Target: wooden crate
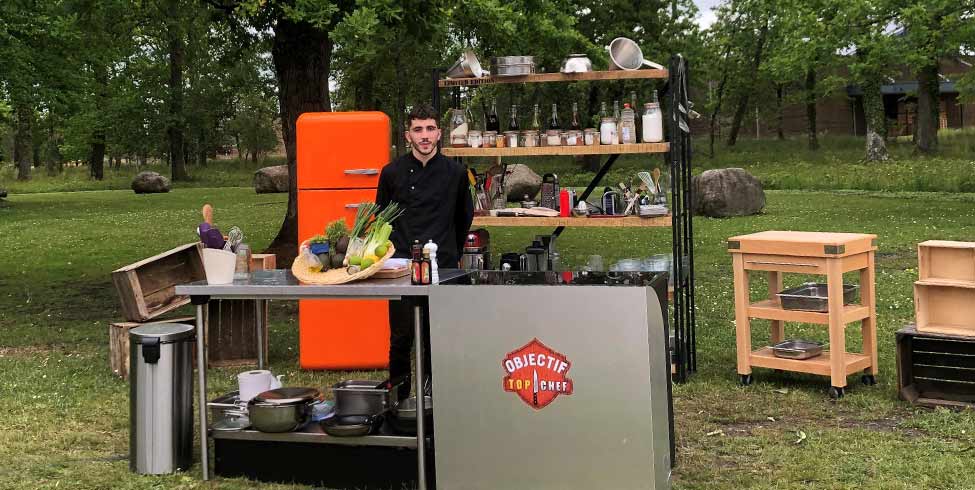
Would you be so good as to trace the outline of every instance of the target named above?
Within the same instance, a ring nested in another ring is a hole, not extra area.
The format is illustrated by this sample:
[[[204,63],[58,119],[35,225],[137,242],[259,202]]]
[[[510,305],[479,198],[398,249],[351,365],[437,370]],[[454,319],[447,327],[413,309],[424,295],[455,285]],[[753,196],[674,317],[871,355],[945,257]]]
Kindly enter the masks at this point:
[[[947,283],[956,282],[963,284],[970,283],[975,284],[975,242],[940,241],[934,240],[922,242],[918,246],[919,276],[920,281],[939,281]]]
[[[208,303],[205,327],[208,358],[208,366],[219,367],[257,364],[257,351],[256,322],[259,317],[256,308],[257,300],[213,300]],[[260,314],[260,318],[264,327],[263,350],[264,359],[267,359],[269,334],[267,334],[268,306],[266,301]]]
[[[276,269],[276,254],[252,254],[250,265],[250,271],[263,270],[271,270]]]
[[[109,356],[110,366],[112,373],[124,379],[128,379],[129,365],[130,346],[129,337],[129,331],[130,329],[146,324],[137,322],[118,322],[109,324]],[[195,317],[177,317],[169,319],[157,319],[152,322],[145,322],[150,323],[160,322],[163,323],[183,323],[195,325]]]
[[[912,324],[896,332],[896,357],[898,376],[898,389],[900,398],[915,404],[932,407],[942,406],[954,408],[975,408],[975,338],[918,332]]]
[[[975,336],[975,285],[967,287],[950,286],[926,283],[922,281],[917,281],[914,287],[916,320],[917,330],[921,332],[966,336]]]
[[[189,297],[175,295],[175,286],[205,279],[205,274],[202,258],[202,245],[198,242],[181,246],[133,264],[123,267],[112,272],[112,277],[120,299],[125,318],[132,322],[144,322],[163,315],[189,303]]]

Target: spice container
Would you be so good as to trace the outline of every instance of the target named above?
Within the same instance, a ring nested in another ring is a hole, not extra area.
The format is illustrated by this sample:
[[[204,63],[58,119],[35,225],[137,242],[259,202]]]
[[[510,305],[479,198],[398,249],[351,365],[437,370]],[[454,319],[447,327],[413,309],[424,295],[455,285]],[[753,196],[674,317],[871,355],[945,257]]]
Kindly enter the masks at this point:
[[[613,117],[605,117],[601,119],[600,132],[600,144],[604,145],[615,144],[617,140],[617,120]]]
[[[504,131],[505,142],[505,146],[512,148],[519,147],[519,131]]]
[[[522,132],[522,146],[527,147],[535,147],[539,146],[539,132],[532,130],[527,130]]]
[[[545,142],[546,146],[562,146],[562,141],[561,134],[559,130],[546,130]]]
[[[565,144],[568,146],[577,146],[583,144],[583,136],[582,131],[576,130],[570,130],[565,133]]]
[[[471,148],[480,148],[482,145],[482,133],[476,130],[472,130],[468,132],[467,138],[468,144]]]
[[[482,134],[482,146],[486,148],[492,148],[497,146],[498,134],[496,131],[484,131]]]
[[[585,145],[596,145],[600,144],[600,136],[599,131],[594,128],[588,128],[583,131]]]

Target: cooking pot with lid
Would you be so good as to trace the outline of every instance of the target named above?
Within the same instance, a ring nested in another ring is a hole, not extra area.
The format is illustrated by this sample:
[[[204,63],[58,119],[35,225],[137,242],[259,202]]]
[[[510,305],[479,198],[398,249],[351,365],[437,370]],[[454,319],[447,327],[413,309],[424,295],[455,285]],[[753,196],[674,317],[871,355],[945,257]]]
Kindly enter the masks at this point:
[[[248,415],[252,426],[259,431],[275,433],[293,431],[303,426],[309,419],[312,409],[312,405],[323,400],[322,392],[314,388],[285,387],[266,391],[254,397],[248,404]]]

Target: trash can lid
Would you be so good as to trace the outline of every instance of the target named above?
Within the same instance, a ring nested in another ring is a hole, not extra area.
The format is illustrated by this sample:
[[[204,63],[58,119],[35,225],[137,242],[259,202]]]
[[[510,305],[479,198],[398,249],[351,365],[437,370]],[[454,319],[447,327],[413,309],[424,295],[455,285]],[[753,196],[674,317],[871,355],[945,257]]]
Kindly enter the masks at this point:
[[[196,327],[193,325],[178,323],[161,323],[148,323],[132,329],[129,332],[130,342],[142,344],[142,338],[158,338],[160,343],[174,342],[192,337]]]

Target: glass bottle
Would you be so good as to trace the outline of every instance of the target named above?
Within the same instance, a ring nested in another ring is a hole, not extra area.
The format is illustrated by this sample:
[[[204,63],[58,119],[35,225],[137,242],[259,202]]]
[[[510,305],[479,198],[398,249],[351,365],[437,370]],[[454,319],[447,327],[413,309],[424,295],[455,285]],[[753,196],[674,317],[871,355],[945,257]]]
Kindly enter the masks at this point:
[[[552,106],[552,113],[550,118],[549,125],[548,129],[553,130],[561,130],[561,126],[558,120],[557,109],[557,104],[553,103]]]
[[[518,131],[519,127],[517,119],[517,105],[513,104],[511,107],[510,114],[509,127],[509,131]]]
[[[536,103],[533,110],[533,117],[530,129],[534,131],[540,131],[539,112],[539,105]]]
[[[642,128],[642,140],[646,143],[655,143],[663,141],[662,117],[662,113],[660,109],[656,90],[652,95],[651,102],[644,104],[644,111],[641,118]]]
[[[637,98],[636,91],[631,91],[630,98],[630,108],[636,111],[641,107],[637,104]],[[639,134],[640,118],[635,117],[635,126],[637,129],[635,135]],[[635,136],[634,142],[637,142]]]
[[[489,113],[486,118],[486,130],[496,132],[500,131],[500,125],[496,107],[496,100],[492,99],[491,108]]]
[[[572,108],[572,120],[570,125],[570,129],[575,130],[580,130],[582,129],[579,122],[578,111],[578,104],[574,102]]]
[[[599,118],[600,122],[603,118],[609,117],[609,115],[607,111],[606,102],[602,100],[599,114]]]
[[[632,144],[637,142],[635,120],[635,114],[629,103],[626,103],[621,115],[619,140],[621,144]]]
[[[621,115],[619,105],[619,100],[614,100],[614,104],[613,117],[616,120],[617,128],[614,134],[614,139],[613,144],[620,144],[619,137],[621,126]]]

